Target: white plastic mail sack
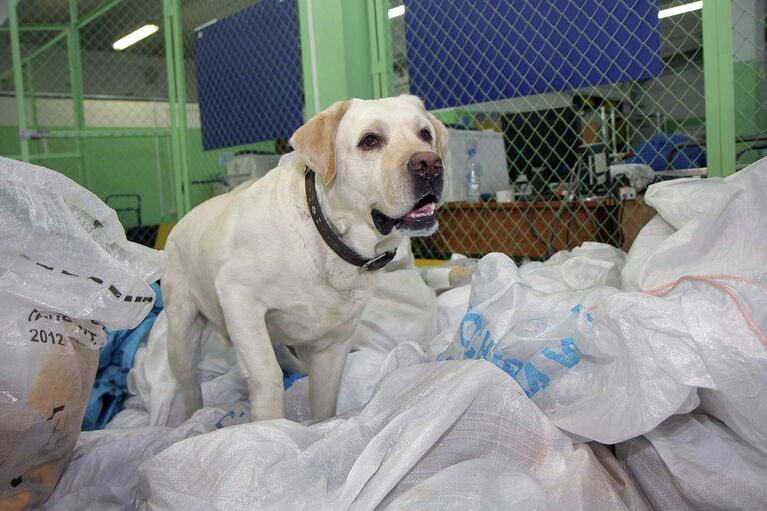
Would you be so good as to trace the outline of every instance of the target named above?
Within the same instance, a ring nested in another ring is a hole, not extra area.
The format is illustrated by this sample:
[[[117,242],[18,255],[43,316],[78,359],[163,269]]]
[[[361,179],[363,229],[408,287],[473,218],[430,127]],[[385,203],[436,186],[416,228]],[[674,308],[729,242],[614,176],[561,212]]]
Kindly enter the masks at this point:
[[[168,324],[166,314],[162,310],[155,321],[146,343],[139,348],[134,359],[134,366],[128,377],[128,389],[134,397],[126,401],[124,409],[106,427],[126,427],[126,410],[131,417],[129,426],[178,426],[185,420],[185,413],[181,391],[170,369],[167,351]],[[245,374],[238,365],[235,351],[232,345],[220,340],[211,325],[206,325],[202,335],[201,352],[201,359],[197,367],[198,379],[201,385],[204,407],[228,406],[248,399],[247,380]],[[142,416],[137,422],[135,412]]]
[[[94,195],[62,175],[40,167],[0,158],[0,264],[0,459],[0,503],[4,509],[24,509],[43,502],[54,487],[77,439],[98,363],[99,349],[105,342],[103,327],[117,329],[137,326],[152,308],[155,296],[148,284],[159,277],[163,260],[158,253],[127,241],[116,214]]]
[[[233,426],[180,442],[144,462],[139,468],[139,509],[188,511],[217,509],[238,510],[427,510],[508,509],[518,504],[541,510],[563,510],[628,509],[618,494],[622,490],[586,445],[573,446],[569,438],[554,427],[508,375],[482,361],[421,364],[396,371],[384,378],[364,408],[312,425],[279,420]]]
[[[386,353],[402,342],[414,342],[424,346],[437,332],[437,305],[435,293],[423,280],[415,267],[409,239],[405,238],[399,245],[395,258],[386,266],[384,271],[377,274],[371,297],[363,311],[358,324],[351,337],[353,349],[368,349]]]
[[[696,408],[720,420],[754,447],[767,452],[767,335],[767,232],[762,224],[767,212],[767,158],[725,180],[681,180],[652,186],[648,193],[661,214],[643,230],[634,245],[623,270],[624,284],[647,292],[618,292],[614,287],[619,259],[602,264],[596,256],[566,278],[563,272],[574,258],[518,268],[505,255],[491,254],[481,260],[474,275],[468,309],[442,359],[483,358],[509,372],[555,424],[574,435],[611,444],[649,432],[673,414],[687,413]],[[601,286],[605,289],[590,308],[572,303],[574,299],[588,301]]]
[[[121,428],[143,426],[179,426],[184,420],[185,414],[180,390],[170,370],[167,355],[167,318],[162,311],[155,322],[146,344],[137,351],[133,368],[128,379],[129,390],[135,396],[126,401],[125,408],[108,424],[106,428]],[[348,356],[338,398],[338,413],[360,407],[369,400],[377,383],[387,374],[395,369],[423,362],[427,359],[419,345],[412,342],[403,342],[389,351],[367,348],[355,351]],[[245,372],[238,363],[234,347],[221,341],[209,325],[204,331],[198,375],[201,386],[204,407],[225,407],[248,402],[249,394]],[[294,383],[286,393],[286,412],[288,420],[303,421],[310,419],[308,378],[303,378]]]
[[[648,290],[669,283],[685,275],[713,275],[726,274],[747,277],[764,272],[767,267],[767,231],[764,226],[767,212],[767,158],[763,158],[745,169],[724,179],[680,179],[657,183],[651,186],[645,195],[646,202],[657,210],[658,214],[640,233],[632,246],[622,277],[624,288],[631,290]]]
[[[248,417],[248,406],[201,409],[177,428],[163,427],[138,427],[100,430],[83,432],[73,452],[72,459],[45,507],[45,511],[85,511],[98,510],[111,511],[134,509],[138,490],[138,467],[142,462],[177,442],[189,437],[206,433],[225,426],[246,422]]]
[[[767,458],[764,452],[746,443],[721,422],[701,414],[690,414],[671,418],[644,437],[630,440],[617,446],[616,450],[620,461],[627,470],[642,486],[643,490],[655,509],[691,510],[704,511],[726,510],[739,511],[764,510],[767,503]]]
[[[512,261],[502,254],[490,254],[481,260],[475,272],[469,308],[441,359],[485,359],[507,371],[556,425],[578,436],[610,444],[649,432],[672,414],[689,412],[702,401],[707,409],[756,446],[767,447],[767,378],[767,352],[762,331],[767,323],[767,287],[758,282],[730,281],[684,280],[658,292],[658,296],[641,293],[615,293],[605,296],[593,311],[577,306],[567,310],[557,299],[529,287]]]
[[[605,443],[613,443],[648,431],[687,402],[695,388],[679,384],[664,371],[673,361],[658,360],[635,366],[635,361],[653,357],[653,339],[640,335],[630,339],[602,338],[592,334],[594,316],[577,306],[571,309],[561,305],[558,299],[531,288],[510,258],[501,254],[490,254],[482,259],[475,271],[469,307],[451,343],[439,359],[486,359],[513,376],[524,390],[557,425],[577,435]],[[677,349],[690,352],[681,340],[669,335],[667,340]],[[623,308],[630,309],[638,305],[629,298]],[[699,378],[688,383],[696,383],[706,375],[701,367]],[[653,311],[651,307],[642,309],[643,315]]]

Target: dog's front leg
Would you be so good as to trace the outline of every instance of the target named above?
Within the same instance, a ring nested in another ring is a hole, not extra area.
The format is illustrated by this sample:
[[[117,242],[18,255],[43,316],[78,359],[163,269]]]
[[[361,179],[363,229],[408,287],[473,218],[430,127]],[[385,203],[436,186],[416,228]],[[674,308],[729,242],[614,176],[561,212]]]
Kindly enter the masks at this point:
[[[275,355],[265,323],[266,308],[252,299],[252,290],[239,285],[226,286],[219,292],[221,305],[224,313],[228,334],[247,372],[251,405],[251,422],[285,417],[284,391],[282,380],[282,372]]]
[[[300,345],[296,347],[301,361],[305,363],[309,371],[310,399],[310,409],[312,419],[319,420],[326,419],[334,416],[336,412],[336,407],[340,384],[350,347],[350,339],[342,342],[333,343],[320,350],[311,345]]]

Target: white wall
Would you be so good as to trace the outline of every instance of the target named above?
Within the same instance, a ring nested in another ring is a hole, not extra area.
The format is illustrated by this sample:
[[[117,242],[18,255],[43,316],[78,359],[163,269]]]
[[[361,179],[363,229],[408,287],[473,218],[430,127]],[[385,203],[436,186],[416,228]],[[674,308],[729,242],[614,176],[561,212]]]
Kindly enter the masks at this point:
[[[88,99],[84,102],[86,128],[143,128],[152,127],[165,128],[169,127],[169,110],[168,103],[164,101],[140,101]],[[37,103],[38,122],[41,127],[65,128],[74,126],[73,102],[69,99],[63,98],[38,98]],[[0,96],[0,126],[16,126],[18,122],[17,118],[16,101],[14,96]],[[200,128],[199,104],[187,104],[187,119],[190,128]],[[28,103],[27,114],[28,122],[31,126],[31,110]]]

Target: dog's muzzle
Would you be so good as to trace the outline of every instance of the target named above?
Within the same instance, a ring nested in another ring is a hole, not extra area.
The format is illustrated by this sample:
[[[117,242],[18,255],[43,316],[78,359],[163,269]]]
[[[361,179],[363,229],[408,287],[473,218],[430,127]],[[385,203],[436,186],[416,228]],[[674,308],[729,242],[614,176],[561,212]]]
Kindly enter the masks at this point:
[[[431,233],[436,226],[436,206],[441,198],[444,187],[444,168],[442,160],[436,153],[430,151],[413,154],[406,165],[412,185],[413,195],[416,200],[411,210],[404,216],[397,218],[391,218],[375,208],[372,212],[373,223],[381,234],[387,235],[395,228],[401,231],[407,231],[412,234]]]

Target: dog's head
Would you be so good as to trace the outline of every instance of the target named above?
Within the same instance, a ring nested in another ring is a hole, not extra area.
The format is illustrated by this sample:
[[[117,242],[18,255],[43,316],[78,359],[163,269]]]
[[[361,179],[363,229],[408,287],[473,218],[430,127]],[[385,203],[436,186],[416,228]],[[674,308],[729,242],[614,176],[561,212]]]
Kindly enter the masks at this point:
[[[429,235],[437,229],[435,209],[443,203],[445,191],[445,169],[443,163],[447,142],[447,131],[443,124],[425,109],[421,100],[414,96],[404,95],[398,97],[375,100],[350,100],[336,103],[310,120],[295,132],[290,143],[308,166],[321,175],[335,202],[341,202],[340,207],[354,211],[382,236],[398,232],[410,236]]]

